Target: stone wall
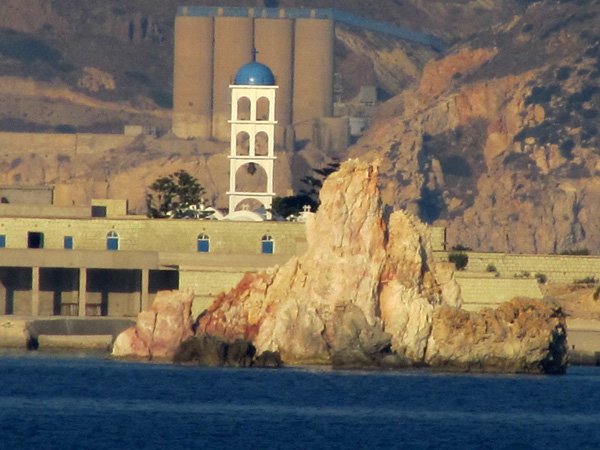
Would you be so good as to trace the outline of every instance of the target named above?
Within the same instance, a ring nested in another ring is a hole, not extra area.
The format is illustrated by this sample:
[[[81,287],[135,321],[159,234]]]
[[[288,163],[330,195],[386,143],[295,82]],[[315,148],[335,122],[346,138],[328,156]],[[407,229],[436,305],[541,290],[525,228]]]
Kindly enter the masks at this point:
[[[234,268],[208,268],[200,270],[187,270],[184,268],[179,271],[179,288],[183,290],[191,290],[196,296],[192,308],[192,313],[196,317],[209,307],[212,302],[219,293],[228,291],[237,285],[247,271]]]
[[[53,187],[45,186],[0,186],[0,206],[8,204],[36,204],[36,208],[42,205],[52,205],[53,201]]]
[[[30,133],[0,132],[0,155],[6,157],[16,157],[32,153],[44,156],[53,155],[60,155],[73,156],[79,154],[86,154],[99,153],[118,148],[131,144],[138,136],[111,134],[92,134],[88,133],[70,134],[42,133]]]
[[[223,254],[261,254],[262,236],[269,235],[274,239],[274,254],[295,255],[305,244],[305,226],[301,223],[277,222],[242,222],[154,219],[126,216],[125,218],[103,219],[66,219],[58,218],[50,219],[19,217],[0,217],[0,235],[6,236],[6,248],[27,248],[27,237],[29,232],[44,233],[44,249],[62,249],[64,244],[63,240],[65,236],[72,236],[74,249],[106,250],[107,234],[113,231],[117,233],[119,238],[119,250],[138,250],[168,252],[197,252],[197,239],[200,234],[207,234],[210,240],[210,253]]]
[[[456,278],[461,290],[461,294],[464,302],[462,308],[475,311],[487,307],[495,308],[502,303],[507,302],[516,297],[522,296],[539,299],[543,298],[543,294],[536,279],[495,278],[493,275],[483,274],[478,275],[466,272],[456,272]]]
[[[528,273],[531,279],[537,274],[544,274],[549,281],[568,284],[587,277],[600,278],[600,257],[596,256],[537,255],[466,252],[470,258],[465,273],[487,272],[489,266],[494,266],[502,278],[511,278],[515,279],[522,278]],[[449,252],[433,252],[436,260],[447,261]]]

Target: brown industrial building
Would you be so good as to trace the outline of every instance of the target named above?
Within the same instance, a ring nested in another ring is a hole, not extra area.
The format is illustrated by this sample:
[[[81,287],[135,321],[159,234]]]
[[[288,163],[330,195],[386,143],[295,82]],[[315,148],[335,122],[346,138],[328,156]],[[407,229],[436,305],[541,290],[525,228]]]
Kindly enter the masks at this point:
[[[230,96],[229,87],[237,70],[251,60],[253,49],[258,50],[257,61],[266,65],[273,71],[279,88],[276,105],[276,140],[279,145],[288,144],[306,132],[301,129],[311,129],[315,119],[333,118],[334,26],[337,21],[441,49],[444,43],[432,36],[330,9],[297,9],[218,7],[179,7],[175,23],[175,39],[173,133],[182,138],[198,137],[229,141]],[[329,135],[348,134],[348,120],[323,119],[321,126],[329,129]]]
[[[276,119],[281,130],[292,124],[320,117],[331,117],[333,110],[333,53],[334,25],[332,17],[326,14],[316,14],[314,10],[307,10],[306,18],[302,18],[292,10],[277,10],[278,17],[262,17],[267,9],[182,7],[179,11],[175,23],[174,107],[173,116],[173,132],[180,137],[201,137],[229,141],[230,98],[229,87],[237,70],[251,60],[253,48],[258,49],[257,61],[269,66],[275,75],[279,88],[276,109]]]

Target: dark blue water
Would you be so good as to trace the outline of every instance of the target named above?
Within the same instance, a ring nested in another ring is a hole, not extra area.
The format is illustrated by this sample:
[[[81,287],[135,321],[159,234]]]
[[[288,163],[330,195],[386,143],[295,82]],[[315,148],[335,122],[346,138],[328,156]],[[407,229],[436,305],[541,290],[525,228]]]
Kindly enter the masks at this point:
[[[252,370],[236,369],[212,369],[167,365],[128,363],[93,358],[65,359],[30,354],[24,357],[0,357],[0,449],[160,449],[265,448],[298,449],[312,448],[345,449],[362,448],[405,449],[600,449],[600,368],[572,367],[566,376],[484,376],[439,374],[426,371],[389,372],[343,372],[315,369]]]

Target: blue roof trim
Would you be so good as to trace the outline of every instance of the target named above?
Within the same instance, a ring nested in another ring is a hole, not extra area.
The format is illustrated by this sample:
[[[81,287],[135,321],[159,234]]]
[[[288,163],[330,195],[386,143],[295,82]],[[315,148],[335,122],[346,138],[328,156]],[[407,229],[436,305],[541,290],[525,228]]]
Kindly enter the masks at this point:
[[[377,32],[387,34],[401,39],[426,45],[431,47],[438,51],[443,51],[447,46],[446,42],[436,36],[382,22],[337,10],[329,9],[303,9],[273,8],[225,7],[179,6],[177,12],[177,16],[210,17],[215,17],[219,16],[228,17],[280,18],[295,19],[328,19]]]

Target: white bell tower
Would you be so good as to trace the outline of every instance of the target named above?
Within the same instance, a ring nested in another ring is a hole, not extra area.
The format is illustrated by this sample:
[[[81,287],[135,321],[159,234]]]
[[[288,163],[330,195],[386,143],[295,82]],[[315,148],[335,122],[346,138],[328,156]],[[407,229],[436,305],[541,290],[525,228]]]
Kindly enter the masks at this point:
[[[247,199],[254,199],[261,203],[267,211],[267,218],[271,217],[270,211],[275,194],[273,187],[274,148],[275,116],[275,103],[277,87],[272,71],[265,65],[254,61],[241,67],[235,77],[234,84],[230,85],[231,93],[231,139],[229,161],[230,159],[230,187],[227,193],[229,197],[229,214],[233,213],[241,202]],[[260,168],[265,171],[266,177],[266,186],[264,190],[256,191],[237,191],[236,180],[240,170],[246,170],[251,174]],[[239,146],[242,141],[245,145]]]

